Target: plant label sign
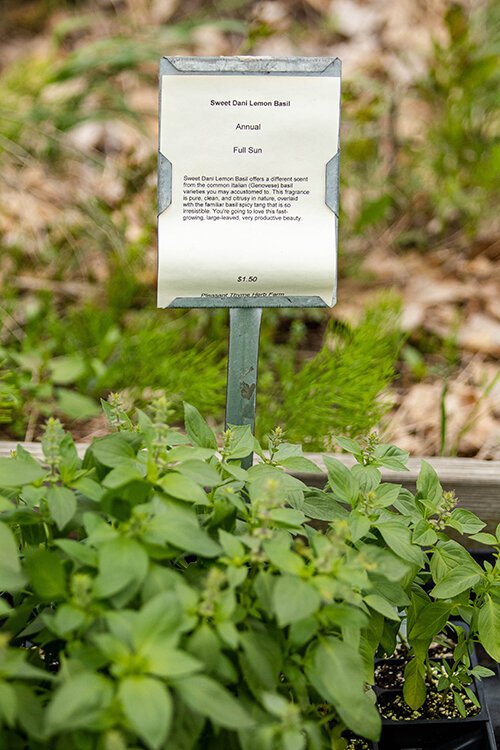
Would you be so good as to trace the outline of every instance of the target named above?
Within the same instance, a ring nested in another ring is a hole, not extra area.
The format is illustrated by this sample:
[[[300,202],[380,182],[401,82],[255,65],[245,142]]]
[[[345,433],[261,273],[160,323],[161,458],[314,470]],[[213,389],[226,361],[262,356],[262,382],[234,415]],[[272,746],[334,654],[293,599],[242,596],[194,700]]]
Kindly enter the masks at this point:
[[[329,306],[335,304],[336,278],[339,131],[340,110],[340,61],[329,58],[171,58],[162,59],[160,100],[159,169],[159,229],[158,306]]]

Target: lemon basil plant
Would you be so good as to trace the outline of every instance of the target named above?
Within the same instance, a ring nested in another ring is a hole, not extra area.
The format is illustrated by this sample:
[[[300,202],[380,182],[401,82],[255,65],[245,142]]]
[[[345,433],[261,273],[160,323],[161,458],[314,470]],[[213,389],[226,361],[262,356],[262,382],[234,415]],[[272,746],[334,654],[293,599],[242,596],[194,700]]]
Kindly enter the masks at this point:
[[[429,465],[423,464],[415,497],[401,487],[381,481],[380,467],[403,469],[408,454],[390,445],[339,439],[341,446],[353,453],[357,461],[351,471],[334,458],[326,458],[329,485],[324,490],[312,489],[290,473],[318,472],[314,465],[276,429],[263,450],[246,427],[230,427],[219,440],[193,406],[185,405],[186,435],[168,425],[168,405],[160,398],[149,413],[138,412],[135,425],[115,402],[104,406],[115,432],[92,442],[81,460],[72,440],[55,419],[48,421],[42,443],[44,458],[40,462],[19,446],[12,457],[0,461],[0,749],[112,750],[139,748],[178,750],[316,750],[346,747],[346,731],[377,741],[382,727],[372,687],[375,656],[396,649],[402,624],[410,651],[405,698],[416,706],[425,696],[428,645],[455,613],[468,622],[467,641],[479,638],[494,657],[499,657],[500,582],[498,564],[480,568],[461,545],[445,536],[449,526],[499,550],[499,537],[482,533],[483,524],[471,513],[456,508]],[[244,471],[240,461],[254,449],[261,462]]]

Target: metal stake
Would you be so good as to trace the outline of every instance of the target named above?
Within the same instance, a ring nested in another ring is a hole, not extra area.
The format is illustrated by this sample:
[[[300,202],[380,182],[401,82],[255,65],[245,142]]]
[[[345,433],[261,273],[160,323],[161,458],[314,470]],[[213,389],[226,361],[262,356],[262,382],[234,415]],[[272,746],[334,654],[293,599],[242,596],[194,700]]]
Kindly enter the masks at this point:
[[[230,308],[230,323],[226,414],[226,425],[249,425],[253,434],[255,426],[256,394],[258,367],[259,339],[262,312],[262,308]],[[253,453],[241,461],[243,468],[248,468],[252,465]]]

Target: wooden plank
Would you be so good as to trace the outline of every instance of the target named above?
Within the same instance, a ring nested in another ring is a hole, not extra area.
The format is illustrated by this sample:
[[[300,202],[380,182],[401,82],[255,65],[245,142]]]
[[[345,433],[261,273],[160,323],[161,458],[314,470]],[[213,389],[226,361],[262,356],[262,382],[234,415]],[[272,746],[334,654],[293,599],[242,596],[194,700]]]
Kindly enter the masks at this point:
[[[486,522],[490,530],[494,530],[500,519],[500,461],[488,461],[471,458],[429,457],[425,458],[435,469],[445,490],[455,490],[460,506],[470,509]],[[409,472],[400,472],[382,469],[383,481],[401,484],[415,493],[415,484],[422,458],[410,458],[408,462]],[[293,474],[311,486],[324,487],[327,480],[326,468],[321,454],[308,454],[306,455],[320,467],[320,473],[304,474],[295,473]],[[25,449],[38,458],[42,457],[41,443],[21,443]],[[12,442],[0,442],[0,456],[8,456],[18,443]],[[329,454],[348,466],[352,466],[354,462],[353,456],[341,454]],[[78,443],[77,448],[80,457],[84,454],[87,444]]]

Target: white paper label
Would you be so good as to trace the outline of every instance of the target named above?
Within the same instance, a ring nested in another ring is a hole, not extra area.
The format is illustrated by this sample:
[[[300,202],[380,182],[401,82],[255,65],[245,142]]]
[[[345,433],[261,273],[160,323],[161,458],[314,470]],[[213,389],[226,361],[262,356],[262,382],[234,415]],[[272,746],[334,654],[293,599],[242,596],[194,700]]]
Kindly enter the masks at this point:
[[[239,75],[167,75],[162,77],[160,151],[172,164],[172,203],[159,217],[159,259],[158,306],[165,307],[177,297],[222,296],[230,298],[246,295],[265,297],[280,296],[318,296],[331,305],[336,283],[336,236],[334,215],[325,202],[325,166],[338,150],[340,79],[335,77]]]

